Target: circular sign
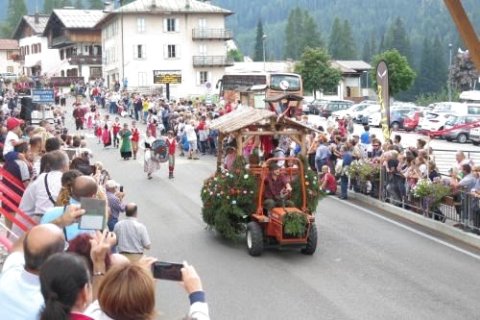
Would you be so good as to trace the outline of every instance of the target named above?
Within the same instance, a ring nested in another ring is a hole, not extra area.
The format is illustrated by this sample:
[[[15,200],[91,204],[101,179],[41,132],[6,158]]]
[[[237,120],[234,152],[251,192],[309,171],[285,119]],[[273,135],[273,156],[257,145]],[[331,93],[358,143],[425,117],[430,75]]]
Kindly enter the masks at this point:
[[[213,86],[212,85],[210,82],[206,82],[205,85],[206,88],[209,89]]]
[[[280,88],[283,90],[287,90],[289,87],[289,82],[285,80],[282,80],[279,84]]]

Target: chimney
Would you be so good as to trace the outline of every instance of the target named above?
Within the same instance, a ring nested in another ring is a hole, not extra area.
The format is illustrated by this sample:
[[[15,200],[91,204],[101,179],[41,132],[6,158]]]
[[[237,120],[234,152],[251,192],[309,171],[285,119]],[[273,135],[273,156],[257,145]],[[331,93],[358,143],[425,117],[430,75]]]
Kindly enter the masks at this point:
[[[35,12],[34,16],[34,20],[35,24],[39,24],[39,15],[38,11],[36,12]]]

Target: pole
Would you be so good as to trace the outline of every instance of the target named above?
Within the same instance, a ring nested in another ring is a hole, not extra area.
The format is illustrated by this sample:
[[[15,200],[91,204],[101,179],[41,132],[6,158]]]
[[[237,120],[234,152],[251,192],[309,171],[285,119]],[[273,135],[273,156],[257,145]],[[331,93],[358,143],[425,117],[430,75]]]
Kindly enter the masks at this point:
[[[168,83],[166,83],[166,97],[167,101],[170,101],[170,84]]]
[[[451,90],[451,75],[452,57],[452,45],[453,44],[449,43],[449,62],[448,79],[448,98],[450,103],[452,101]]]
[[[120,0],[121,10],[121,65],[121,76],[122,86],[124,83],[125,76],[124,61],[124,19],[123,4],[124,0]]]
[[[263,49],[263,63],[264,71],[266,71],[266,55],[265,42],[267,37],[264,33],[262,37]]]

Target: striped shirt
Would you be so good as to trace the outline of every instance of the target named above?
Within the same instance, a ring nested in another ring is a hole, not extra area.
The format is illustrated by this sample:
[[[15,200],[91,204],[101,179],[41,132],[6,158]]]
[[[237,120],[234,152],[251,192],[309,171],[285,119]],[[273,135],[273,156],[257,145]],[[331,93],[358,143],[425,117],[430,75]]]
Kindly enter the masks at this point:
[[[111,211],[111,217],[115,218],[119,218],[120,213],[125,211],[125,205],[114,193],[107,191],[106,194],[107,199],[109,207]]]
[[[150,246],[151,242],[146,228],[144,224],[140,223],[135,217],[128,217],[125,219],[120,221],[115,225],[114,230],[118,240],[118,251],[121,253],[142,253],[146,247]]]

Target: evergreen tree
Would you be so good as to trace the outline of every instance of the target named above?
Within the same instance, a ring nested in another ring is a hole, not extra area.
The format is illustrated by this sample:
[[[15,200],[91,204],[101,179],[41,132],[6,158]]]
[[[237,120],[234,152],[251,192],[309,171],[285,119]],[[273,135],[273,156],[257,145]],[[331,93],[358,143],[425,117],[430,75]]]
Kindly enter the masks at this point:
[[[85,9],[85,4],[84,6],[83,0],[75,0],[75,5],[73,6],[77,9]]]
[[[385,50],[397,49],[401,55],[405,56],[410,63],[412,63],[412,55],[410,41],[406,32],[403,22],[401,18],[397,17],[390,27],[386,35],[385,40]]]
[[[254,49],[254,53],[253,60],[256,61],[263,61],[263,51],[264,43],[263,45],[264,38],[264,34],[262,21],[260,20],[259,19],[257,26],[256,35],[256,39]]]
[[[285,32],[285,43],[284,54],[285,58],[294,59],[299,58],[299,52],[301,44],[301,37],[304,36],[302,23],[303,17],[302,11],[298,6],[290,12]]]
[[[362,52],[362,60],[367,62],[370,61],[370,60],[372,56],[372,52],[371,43],[370,39],[367,39],[364,43],[363,49]]]
[[[59,9],[64,7],[73,6],[72,0],[44,0],[43,13],[48,14],[49,14],[55,9]]]
[[[352,32],[350,24],[348,20],[344,20],[342,28],[341,47],[341,54],[339,59],[348,60],[352,60],[356,59],[356,47],[355,42],[353,38]]]
[[[300,58],[305,48],[308,47],[314,48],[323,47],[322,36],[314,19],[306,9],[304,12],[302,39],[302,42],[297,56],[295,58]]]
[[[102,0],[89,0],[89,8],[92,9],[104,9],[104,4]]]
[[[439,92],[447,86],[448,74],[448,67],[447,62],[443,55],[444,47],[440,41],[439,37],[437,35],[433,41],[432,50],[432,54],[431,61],[433,68],[432,67],[433,73],[432,71],[434,82],[434,92]]]
[[[435,67],[432,62],[432,54],[433,54],[431,41],[427,38],[424,39],[421,56],[420,65],[419,75],[416,81],[415,86],[415,90],[417,94],[429,94],[435,92],[434,86],[433,71]]]
[[[329,39],[328,49],[331,56],[335,59],[339,59],[342,53],[341,52],[342,48],[341,44],[341,40],[343,35],[343,30],[340,19],[336,17],[333,22],[331,31]]]
[[[27,10],[26,5],[24,0],[9,0],[8,5],[8,17],[6,22],[3,26],[2,33],[7,37],[11,37],[14,30],[22,18],[23,16],[27,14]]]
[[[451,82],[453,88],[459,91],[473,90],[474,85],[480,76],[480,72],[476,70],[475,66],[471,60],[469,52],[465,51],[466,52],[459,52],[455,57],[450,70],[451,74]]]

